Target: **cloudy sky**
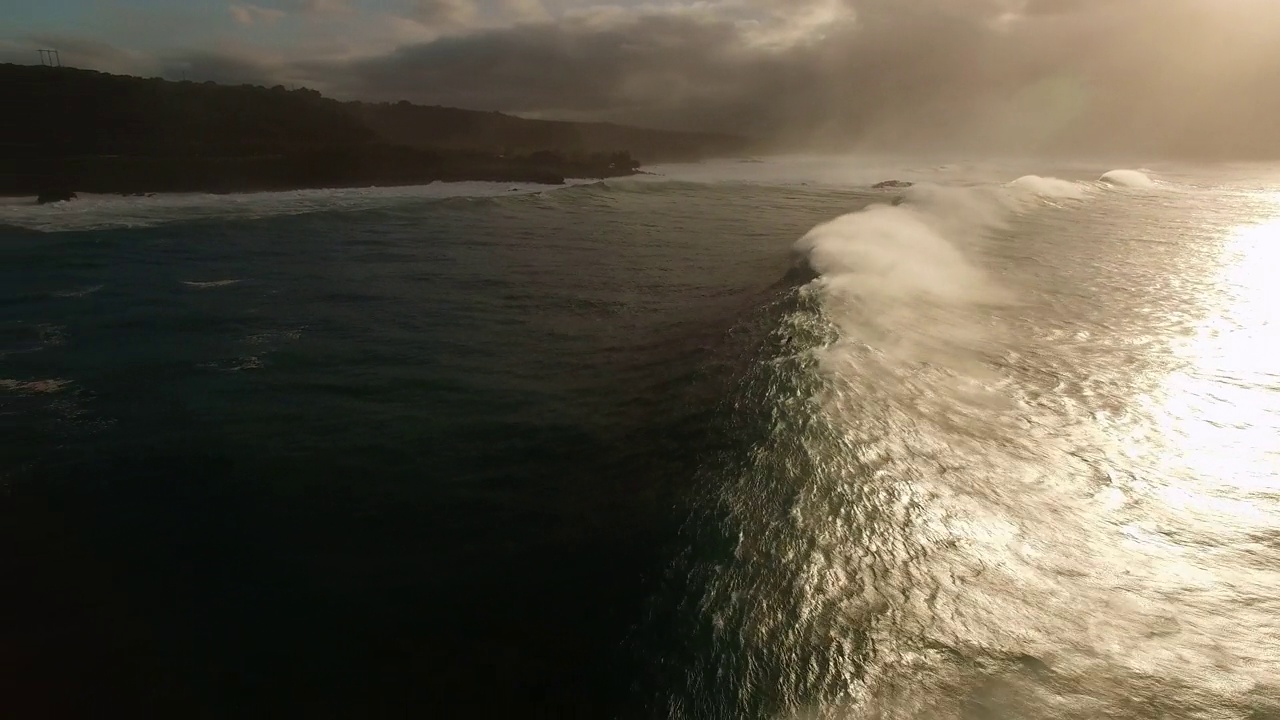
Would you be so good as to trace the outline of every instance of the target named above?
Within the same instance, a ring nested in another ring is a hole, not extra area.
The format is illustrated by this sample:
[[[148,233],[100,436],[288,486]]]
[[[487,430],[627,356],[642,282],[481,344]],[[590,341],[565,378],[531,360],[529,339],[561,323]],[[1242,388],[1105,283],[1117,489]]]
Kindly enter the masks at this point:
[[[305,85],[342,99],[400,100],[512,112],[528,116],[611,120],[651,126],[749,133],[793,146],[946,149],[1017,153],[1053,151],[1247,157],[1280,154],[1280,0],[594,0],[0,0],[0,61],[35,63],[39,46],[58,48],[65,64],[114,72],[229,82]]]

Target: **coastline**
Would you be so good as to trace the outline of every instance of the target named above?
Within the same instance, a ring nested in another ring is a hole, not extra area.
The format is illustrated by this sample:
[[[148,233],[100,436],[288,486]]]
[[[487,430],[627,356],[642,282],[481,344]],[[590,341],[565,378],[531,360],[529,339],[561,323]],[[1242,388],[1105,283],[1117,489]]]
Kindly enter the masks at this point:
[[[76,193],[131,196],[179,193],[235,194],[313,189],[425,185],[440,182],[483,182],[563,185],[568,178],[601,179],[641,174],[640,165],[624,153],[584,158],[564,158],[550,152],[514,158],[479,154],[441,154],[388,146],[330,150],[298,154],[237,157],[170,157],[98,156],[71,158],[28,158],[17,163],[16,171],[0,187],[0,196],[13,198],[74,197]]]
[[[0,197],[36,198],[36,202],[58,202],[79,195],[144,195],[156,193],[241,193],[353,187],[384,187],[467,181],[561,185],[569,178],[598,179],[635,175],[643,163],[690,162],[742,154],[752,143],[744,137],[711,133],[670,131],[601,123],[526,119],[500,113],[397,102],[339,102],[310,89],[174,81],[101,73],[89,70],[0,64],[0,79],[22,112],[6,115],[8,129],[0,143]]]

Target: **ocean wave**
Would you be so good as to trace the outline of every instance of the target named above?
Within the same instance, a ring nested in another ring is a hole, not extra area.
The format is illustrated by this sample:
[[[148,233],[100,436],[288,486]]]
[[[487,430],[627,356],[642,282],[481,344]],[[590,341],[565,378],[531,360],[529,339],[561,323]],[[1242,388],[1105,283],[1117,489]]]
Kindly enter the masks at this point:
[[[1156,186],[1156,182],[1145,172],[1139,170],[1117,169],[1106,172],[1098,178],[1098,182],[1106,185],[1130,188],[1151,188]]]
[[[9,379],[0,379],[0,390],[21,395],[46,395],[60,392],[70,385],[71,381],[62,379],[52,378],[48,379],[24,381]]]
[[[981,614],[1000,593],[1004,572],[983,567],[984,555],[998,545],[967,525],[1004,527],[1002,480],[1034,469],[1018,457],[1025,421],[995,362],[1006,341],[998,317],[1019,302],[1015,292],[986,270],[979,257],[993,235],[1007,231],[1023,212],[1065,212],[1060,203],[1088,199],[1088,187],[1064,180],[1027,176],[1011,182],[960,187],[921,183],[902,190],[898,204],[877,203],[815,226],[793,245],[798,262],[788,278],[795,284],[770,314],[774,329],[725,405],[722,420],[740,445],[706,464],[708,494],[688,532],[694,552],[671,569],[689,588],[673,633],[710,639],[689,651],[682,676],[665,679],[662,699],[675,718],[692,702],[736,710],[738,716],[777,717],[779,708],[836,708],[853,693],[864,698],[852,712],[899,706],[892,685],[919,670],[943,685],[951,679],[950,655],[924,656],[910,669],[895,665],[902,654],[916,652],[917,626],[942,613]],[[962,658],[979,644],[987,655],[1036,658],[1014,641],[998,636],[999,623],[985,619],[926,627],[921,642]],[[1050,500],[1028,491],[1019,501],[1031,505]],[[932,688],[930,697],[948,696],[944,689]]]
[[[261,357],[253,355],[240,357],[223,359],[200,364],[198,367],[223,372],[237,372],[251,370],[262,369],[265,365]]]
[[[0,203],[0,229],[17,228],[21,231],[51,233],[148,227],[180,222],[208,220],[249,220],[327,212],[354,212],[394,208],[407,204],[467,197],[495,197],[536,193],[562,187],[525,183],[457,182],[410,186],[322,189],[234,194],[177,193],[142,197],[90,194],[82,194],[75,201],[38,205],[30,201]],[[569,180],[568,186],[589,181]]]
[[[897,177],[924,186],[954,176],[954,164],[905,170],[883,159],[835,158],[801,163],[770,160],[757,164],[712,161],[698,164],[655,166],[649,174],[607,179],[570,179],[560,186],[479,182],[439,183],[417,186],[324,189],[236,194],[160,194],[150,197],[84,194],[74,201],[39,206],[27,200],[0,202],[0,231],[19,233],[51,233],[145,227],[184,222],[218,220],[250,220],[315,213],[389,211],[430,202],[478,200],[488,202],[535,197],[562,198],[607,197],[619,194],[665,194],[697,190],[704,193],[711,186],[726,193],[746,188],[777,187],[792,193],[866,191],[871,185],[887,177]],[[1010,188],[1060,200],[1078,197],[1085,189],[1081,184],[1029,175],[1008,184]],[[1134,170],[1115,170],[1102,176],[1098,183],[1129,187],[1150,187],[1154,183],[1147,174]]]
[[[1185,592],[1181,566],[1164,579],[1134,571],[1176,544],[1153,533],[1140,541],[1146,548],[1125,544],[1134,527],[1126,516],[1099,510],[1125,500],[1123,475],[1136,465],[1127,435],[1114,456],[1099,422],[1111,402],[1125,403],[1123,390],[1106,399],[1061,400],[1074,394],[1066,383],[1089,383],[1091,374],[1117,361],[1114,343],[1135,342],[1135,334],[1122,327],[1090,327],[1086,314],[1108,312],[1110,299],[1083,297],[1093,272],[1113,272],[1129,253],[1103,241],[1130,232],[1130,221],[1149,227],[1170,221],[1166,193],[1194,192],[1180,183],[1132,179],[1129,193],[1089,176],[1075,181],[1037,176],[965,187],[921,183],[897,193],[896,206],[880,202],[815,226],[794,245],[798,262],[789,276],[791,303],[769,318],[776,331],[725,403],[718,419],[740,444],[705,461],[701,487],[708,487],[686,539],[691,549],[671,567],[671,587],[687,588],[674,601],[667,643],[651,659],[679,654],[654,701],[670,717],[961,717],[968,698],[1014,714],[1026,708],[1062,708],[1064,716],[1123,715],[1135,702],[1153,707],[1172,686],[1170,708],[1246,708],[1273,688],[1250,689],[1247,671],[1236,674],[1240,685],[1223,690],[1213,673],[1225,656],[1240,666],[1258,655],[1206,613],[1164,599],[1155,604],[1126,604],[1124,598]],[[1091,367],[1088,358],[1061,350],[1083,328],[1116,333],[1094,347],[1108,358]],[[1055,288],[1002,272],[1011,257],[1052,266]],[[1082,704],[1044,704],[1045,694],[1066,687]],[[1069,315],[1046,302],[1046,295],[1069,306]],[[986,695],[995,676],[1001,695]]]
[[[205,281],[182,281],[182,284],[193,289],[210,289],[234,285],[244,282],[244,279],[223,279],[225,280]]]
[[[102,289],[105,285],[100,284],[72,290],[56,291],[50,294],[54,297],[65,298],[76,298],[85,297],[94,293]]]
[[[545,195],[561,199],[574,197],[607,196],[622,194],[661,194],[686,190],[705,189],[706,185],[693,181],[654,176],[635,176],[589,181],[554,189]]]
[[[820,371],[842,389],[833,392],[843,397],[887,394],[895,399],[910,398],[915,413],[954,414],[980,411],[974,408],[994,401],[979,388],[986,379],[985,362],[1001,344],[1001,325],[990,322],[993,315],[1017,303],[1016,293],[987,271],[976,258],[1019,212],[1045,202],[1037,187],[1030,194],[1003,186],[949,187],[924,184],[908,188],[897,205],[875,204],[815,226],[793,248],[817,276],[806,288],[818,296],[824,316],[836,330],[837,339],[817,351]]]
[[[62,346],[66,340],[66,329],[62,326],[45,323],[16,323],[12,324],[0,324],[0,357],[37,352],[49,347]]]
[[[265,331],[252,334],[244,338],[244,342],[254,345],[263,345],[276,344],[282,342],[291,342],[300,339],[306,327],[300,327],[287,330],[273,331]]]
[[[841,294],[856,294],[863,303],[898,302],[911,297],[930,296],[946,299],[966,298],[981,294],[986,283],[955,246],[946,240],[928,214],[908,206],[874,205],[864,210],[845,215],[817,226],[806,234],[795,246],[819,276],[819,282],[824,289]]]
[[[1038,196],[1046,198],[1080,200],[1087,196],[1088,188],[1082,183],[1050,177],[1044,177],[1036,175],[1026,175],[1015,180],[1009,185],[1014,188],[1024,190]]]

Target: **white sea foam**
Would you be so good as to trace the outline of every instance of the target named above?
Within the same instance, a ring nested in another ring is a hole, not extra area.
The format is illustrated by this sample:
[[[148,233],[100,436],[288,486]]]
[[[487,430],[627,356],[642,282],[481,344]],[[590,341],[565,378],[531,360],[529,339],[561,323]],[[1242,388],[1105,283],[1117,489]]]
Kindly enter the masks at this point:
[[[1017,199],[997,187],[945,187],[926,184],[908,188],[900,205],[877,204],[814,227],[795,246],[818,276],[809,288],[820,293],[827,318],[837,328],[839,340],[819,354],[823,367],[832,374],[882,378],[877,382],[903,382],[918,362],[942,366],[969,365],[989,343],[989,328],[975,307],[1010,302],[1011,294],[970,258],[1017,208]]]
[[[182,284],[194,289],[209,289],[233,285],[243,282],[243,279],[223,279],[225,280],[207,281],[183,281]]]
[[[988,249],[994,233],[1002,231],[1016,215],[1058,205],[1063,201],[1084,201],[1090,192],[1087,184],[1051,177],[1026,174],[1009,183],[1001,181],[960,186],[923,182],[902,190],[892,205],[877,204],[819,225],[808,232],[795,246],[818,276],[811,287],[821,293],[828,318],[837,327],[841,339],[825,356],[831,369],[847,372],[846,360],[862,353],[848,344],[874,349],[881,361],[893,364],[924,362],[946,367],[962,362],[972,372],[972,360],[998,345],[992,334],[1000,332],[987,308],[1015,303],[1013,292],[984,270],[974,259]],[[869,372],[864,356],[855,372]],[[896,376],[900,371],[887,366],[880,368]]]
[[[0,390],[21,395],[53,394],[61,391],[70,385],[70,381],[54,378],[41,380],[23,381],[11,379],[0,379]]]
[[[1008,184],[1011,188],[1025,191],[1044,198],[1063,199],[1083,199],[1086,194],[1086,189],[1081,183],[1050,177],[1044,177],[1036,175],[1025,175]]]
[[[899,312],[901,304],[922,301],[953,303],[1006,302],[1010,296],[969,259],[970,254],[980,250],[989,234],[1003,227],[1015,214],[1044,206],[1053,200],[1084,200],[1089,192],[1084,184],[1052,177],[1025,175],[1011,182],[960,186],[919,183],[903,190],[894,205],[877,204],[814,227],[795,245],[819,276],[818,283],[840,297],[856,297],[859,309],[887,304],[886,312]]]
[[[1155,182],[1147,173],[1137,170],[1117,169],[1105,173],[1099,178],[1099,182],[1109,185],[1133,188],[1150,188],[1155,186]]]
[[[815,227],[801,239],[796,248],[804,253],[824,284],[858,294],[864,301],[898,299],[921,296],[952,298],[967,296],[982,284],[976,270],[951,243],[947,241],[929,216],[913,207],[875,205],[865,210],[845,215]]]
[[[105,285],[100,284],[72,290],[58,291],[51,293],[54,297],[65,298],[78,298],[90,295],[102,289]]]
[[[74,201],[38,205],[30,198],[7,198],[0,202],[0,224],[48,232],[147,227],[182,221],[251,219],[329,211],[356,211],[389,208],[417,200],[434,200],[459,197],[494,197],[541,192],[560,187],[526,183],[457,182],[394,187],[323,189],[219,195],[198,193],[159,194],[148,197],[129,197],[114,195],[82,194]],[[568,180],[566,186],[590,181]]]

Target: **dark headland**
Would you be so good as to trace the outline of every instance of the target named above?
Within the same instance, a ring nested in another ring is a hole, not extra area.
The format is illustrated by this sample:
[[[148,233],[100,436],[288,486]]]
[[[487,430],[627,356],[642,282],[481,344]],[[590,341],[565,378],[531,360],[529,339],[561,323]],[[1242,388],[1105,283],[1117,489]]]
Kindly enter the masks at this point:
[[[479,181],[560,183],[569,177],[603,178],[635,174],[643,163],[689,161],[747,153],[749,143],[740,137],[643,129],[611,124],[534,120],[497,113],[398,103],[339,102],[312,90],[237,86],[121,76],[80,69],[0,64],[0,90],[7,101],[0,123],[0,195],[55,197],[70,193],[235,192],[331,187],[418,184],[439,181]]]

